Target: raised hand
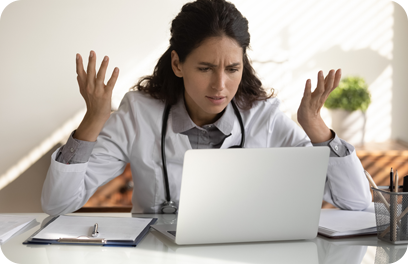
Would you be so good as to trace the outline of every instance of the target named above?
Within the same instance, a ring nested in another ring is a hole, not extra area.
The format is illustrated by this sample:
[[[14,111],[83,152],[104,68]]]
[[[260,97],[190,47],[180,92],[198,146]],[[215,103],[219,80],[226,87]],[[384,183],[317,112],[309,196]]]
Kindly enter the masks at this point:
[[[318,76],[318,81],[316,89],[311,93],[311,79],[306,80],[306,84],[303,97],[297,113],[298,121],[305,131],[313,143],[319,143],[332,139],[332,134],[330,130],[326,125],[320,115],[320,111],[329,95],[339,84],[341,76],[341,69],[336,70],[338,71],[330,70],[325,79],[322,71],[319,71]]]
[[[77,79],[81,94],[86,102],[87,111],[84,118],[74,135],[75,138],[86,141],[95,141],[107,119],[109,118],[111,110],[111,98],[113,89],[119,74],[119,69],[115,68],[109,80],[105,86],[104,81],[107,68],[108,66],[109,58],[105,56],[98,72],[96,73],[95,65],[96,63],[96,55],[94,51],[91,51],[87,68],[87,72],[84,70],[82,58],[78,53],[76,56],[76,63]]]

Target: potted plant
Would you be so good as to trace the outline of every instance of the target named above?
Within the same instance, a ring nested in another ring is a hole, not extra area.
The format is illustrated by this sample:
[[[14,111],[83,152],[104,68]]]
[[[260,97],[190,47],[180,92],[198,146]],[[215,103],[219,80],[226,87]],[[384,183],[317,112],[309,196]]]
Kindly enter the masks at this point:
[[[364,78],[356,76],[348,76],[341,80],[338,87],[330,94],[325,103],[324,106],[330,110],[332,117],[332,127],[339,137],[347,141],[352,144],[364,144],[365,124],[365,113],[371,102],[371,96]]]

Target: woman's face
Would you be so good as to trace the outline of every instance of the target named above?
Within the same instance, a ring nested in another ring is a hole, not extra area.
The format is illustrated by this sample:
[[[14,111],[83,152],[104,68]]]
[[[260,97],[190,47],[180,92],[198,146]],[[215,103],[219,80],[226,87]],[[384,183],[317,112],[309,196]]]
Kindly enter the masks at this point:
[[[225,36],[221,37],[212,37],[204,40],[200,46],[195,49],[188,55],[183,63],[180,63],[176,52],[172,51],[172,68],[176,75],[183,78],[185,89],[185,101],[187,110],[191,118],[196,125],[201,126],[212,123],[218,119],[220,114],[234,97],[236,93],[242,77],[243,65],[243,50],[234,39]]]

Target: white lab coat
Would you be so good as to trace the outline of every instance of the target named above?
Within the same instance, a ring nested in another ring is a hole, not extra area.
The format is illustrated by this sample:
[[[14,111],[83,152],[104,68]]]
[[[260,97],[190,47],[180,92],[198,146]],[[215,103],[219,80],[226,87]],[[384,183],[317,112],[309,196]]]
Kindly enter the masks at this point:
[[[139,92],[133,91],[126,94],[118,110],[112,114],[99,135],[91,156],[87,163],[75,164],[63,164],[55,160],[57,151],[51,155],[51,164],[44,183],[41,201],[44,212],[53,215],[69,213],[81,208],[99,187],[122,173],[127,163],[131,164],[134,186],[132,201],[133,205],[132,213],[155,213],[160,212],[161,205],[165,200],[165,189],[162,171],[162,161],[160,151],[162,117],[164,106],[162,102]],[[241,112],[246,133],[246,148],[304,146],[312,146],[310,140],[302,129],[280,111],[278,99],[272,98],[266,101],[257,102],[250,110]],[[345,142],[351,154],[345,157],[330,157],[323,199],[344,209],[361,210],[365,209],[371,201],[371,196],[368,183],[361,164],[355,153],[354,147]],[[166,155],[171,197],[178,206],[184,153],[191,148],[188,136],[174,132],[172,126],[172,116],[170,113],[168,121],[166,140]],[[234,145],[239,145],[241,138],[239,122],[235,120],[231,136],[226,138],[221,148],[227,148]]]

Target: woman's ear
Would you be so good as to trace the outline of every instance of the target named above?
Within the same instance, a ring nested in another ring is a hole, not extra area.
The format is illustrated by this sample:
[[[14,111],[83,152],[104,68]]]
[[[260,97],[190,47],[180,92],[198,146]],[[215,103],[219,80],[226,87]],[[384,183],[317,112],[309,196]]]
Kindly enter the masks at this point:
[[[182,78],[180,77],[184,77],[183,76],[181,68],[181,63],[180,65],[179,57],[175,50],[172,50],[171,55],[171,63],[172,69],[176,76]]]

